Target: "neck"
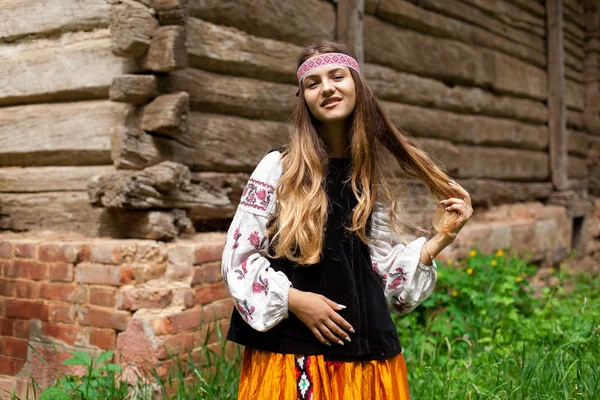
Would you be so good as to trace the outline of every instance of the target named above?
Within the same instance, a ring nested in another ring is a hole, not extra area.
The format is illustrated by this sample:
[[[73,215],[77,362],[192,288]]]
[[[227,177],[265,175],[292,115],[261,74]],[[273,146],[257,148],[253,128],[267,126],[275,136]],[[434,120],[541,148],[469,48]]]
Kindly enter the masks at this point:
[[[337,158],[344,157],[348,146],[348,136],[346,130],[345,120],[341,120],[328,123],[323,125],[321,129],[323,138],[330,150],[330,157]]]

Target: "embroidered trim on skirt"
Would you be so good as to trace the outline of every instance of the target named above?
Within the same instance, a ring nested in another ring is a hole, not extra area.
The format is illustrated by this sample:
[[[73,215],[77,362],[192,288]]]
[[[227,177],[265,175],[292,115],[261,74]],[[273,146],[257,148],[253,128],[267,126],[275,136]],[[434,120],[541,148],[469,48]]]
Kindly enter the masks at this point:
[[[410,400],[405,360],[402,353],[386,360],[358,361],[352,362],[326,361],[322,355],[307,355],[282,354],[247,348],[245,348],[238,393],[238,400],[363,400],[367,399],[388,400]]]

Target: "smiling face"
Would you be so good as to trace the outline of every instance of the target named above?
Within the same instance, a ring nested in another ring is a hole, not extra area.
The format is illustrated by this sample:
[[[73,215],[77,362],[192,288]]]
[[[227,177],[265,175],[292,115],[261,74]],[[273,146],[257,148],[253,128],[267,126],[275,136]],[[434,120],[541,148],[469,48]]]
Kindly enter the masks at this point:
[[[304,97],[310,111],[315,118],[325,124],[332,122],[343,121],[351,114],[355,107],[356,101],[355,83],[348,67],[339,65],[326,65],[326,66],[313,70],[302,79],[302,89],[304,92]]]

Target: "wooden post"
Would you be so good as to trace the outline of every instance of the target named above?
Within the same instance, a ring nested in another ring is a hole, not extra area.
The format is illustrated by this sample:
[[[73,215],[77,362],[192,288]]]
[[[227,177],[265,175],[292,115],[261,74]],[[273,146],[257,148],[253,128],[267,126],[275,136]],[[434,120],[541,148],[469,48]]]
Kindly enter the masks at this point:
[[[546,0],[547,30],[548,65],[548,84],[549,90],[548,107],[549,137],[550,169],[552,182],[555,190],[568,190],[567,159],[567,147],[566,110],[565,95],[566,91],[565,78],[563,20],[562,0]]]
[[[357,59],[362,68],[364,64],[363,30],[364,10],[364,0],[337,0],[337,16],[336,39],[341,42],[349,46],[356,53]]]
[[[583,2],[584,8],[585,34],[585,53],[584,68],[585,102],[584,117],[585,129],[590,133],[600,135],[600,118],[598,114],[600,101],[599,96],[599,65],[600,45],[598,5],[595,0],[587,0]]]

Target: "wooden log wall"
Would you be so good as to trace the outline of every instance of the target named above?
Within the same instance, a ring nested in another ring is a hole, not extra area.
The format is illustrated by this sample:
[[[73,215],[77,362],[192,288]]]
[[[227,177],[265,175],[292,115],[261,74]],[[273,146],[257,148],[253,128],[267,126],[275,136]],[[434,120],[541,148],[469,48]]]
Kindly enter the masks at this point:
[[[32,169],[22,177],[40,176],[35,168],[53,168],[78,177],[88,172],[88,187],[75,190],[83,199],[88,196],[86,207],[107,221],[116,214],[185,211],[196,226],[206,220],[231,218],[243,182],[267,150],[288,140],[287,121],[296,103],[295,59],[303,46],[325,39],[343,40],[357,51],[366,78],[394,120],[430,150],[435,159],[470,190],[477,205],[547,199],[553,191],[549,136],[548,33],[545,1],[515,0],[307,0],[300,2],[281,0],[97,0],[81,11],[74,0],[63,1],[65,15],[43,10],[43,0],[25,10],[1,10],[7,16],[26,12],[43,16],[30,24],[12,22],[0,28],[0,54],[4,53],[0,67],[9,80],[0,84],[0,165],[9,177],[17,168]],[[567,187],[585,191],[595,167],[588,159],[598,144],[598,53],[597,12],[581,0],[563,0],[564,115],[566,128]],[[164,171],[184,166],[190,174],[177,189],[149,181],[146,186],[130,184],[141,176],[151,180],[164,175],[152,171]],[[11,182],[0,195],[18,199],[27,184]],[[35,192],[47,193],[48,185],[30,182]],[[130,201],[151,192],[147,203]],[[199,195],[201,187],[208,188],[212,200]],[[97,235],[93,222],[84,232]],[[20,229],[36,226],[32,221]],[[587,23],[596,15],[596,25]],[[162,232],[182,230],[162,228]],[[96,167],[104,168],[98,177]]]

